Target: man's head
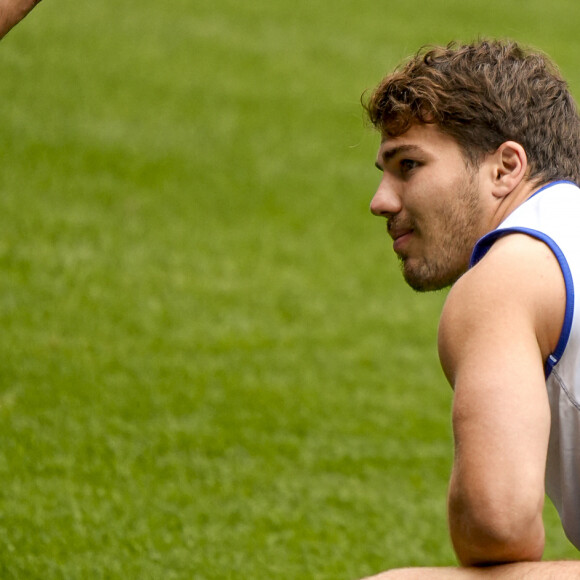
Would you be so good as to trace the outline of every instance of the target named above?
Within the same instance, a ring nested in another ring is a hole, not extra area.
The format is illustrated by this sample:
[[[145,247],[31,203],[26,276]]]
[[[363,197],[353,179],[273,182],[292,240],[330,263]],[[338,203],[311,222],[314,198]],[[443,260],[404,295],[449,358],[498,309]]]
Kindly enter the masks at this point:
[[[539,186],[551,181],[565,179],[580,183],[580,122],[575,104],[564,81],[549,60],[541,54],[526,52],[513,42],[483,41],[472,45],[440,47],[421,51],[404,66],[385,78],[364,104],[370,119],[382,136],[376,164],[384,175],[371,204],[372,212],[387,219],[387,231],[394,241],[393,248],[401,260],[405,280],[416,290],[435,290],[452,284],[468,267],[471,251],[479,238],[495,227]]]
[[[512,140],[522,145],[526,152],[528,161],[528,179],[539,185],[558,179],[567,179],[580,184],[580,122],[575,104],[564,81],[553,64],[543,54],[526,51],[513,41],[482,41],[470,45],[439,47],[419,51],[412,59],[381,82],[364,105],[371,121],[385,138],[401,136],[414,124],[434,124],[444,133],[455,139],[467,160],[475,167],[485,155],[495,151],[502,143]]]
[[[472,248],[485,231],[488,220],[483,194],[485,179],[492,171],[484,161],[479,171],[467,163],[456,141],[431,124],[415,125],[398,137],[382,140],[375,165],[384,173],[371,203],[371,212],[387,219],[387,231],[394,241],[393,248],[401,260],[403,275],[409,285],[419,291],[437,290],[455,282],[467,269]]]

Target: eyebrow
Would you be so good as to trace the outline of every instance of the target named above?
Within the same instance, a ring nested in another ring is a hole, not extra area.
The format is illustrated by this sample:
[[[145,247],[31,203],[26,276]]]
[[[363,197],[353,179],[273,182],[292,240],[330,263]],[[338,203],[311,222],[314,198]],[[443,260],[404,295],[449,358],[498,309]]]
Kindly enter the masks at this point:
[[[421,152],[422,150],[420,146],[414,145],[408,144],[410,145],[403,145],[397,146],[387,150],[383,151],[380,158],[384,164],[394,157],[399,154],[414,153]],[[385,169],[379,163],[378,157],[375,163],[375,167],[381,171]]]

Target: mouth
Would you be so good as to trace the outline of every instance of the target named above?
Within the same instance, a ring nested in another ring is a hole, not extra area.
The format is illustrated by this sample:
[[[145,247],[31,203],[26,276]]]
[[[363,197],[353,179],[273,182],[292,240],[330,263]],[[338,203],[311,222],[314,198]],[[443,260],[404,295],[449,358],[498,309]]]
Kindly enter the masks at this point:
[[[393,238],[394,239],[393,246],[393,250],[397,253],[401,253],[413,234],[413,229],[404,233],[399,234],[399,235]]]
[[[387,223],[387,230],[390,236],[393,240],[393,249],[396,253],[400,253],[408,242],[414,233],[414,229],[409,227],[397,227]]]

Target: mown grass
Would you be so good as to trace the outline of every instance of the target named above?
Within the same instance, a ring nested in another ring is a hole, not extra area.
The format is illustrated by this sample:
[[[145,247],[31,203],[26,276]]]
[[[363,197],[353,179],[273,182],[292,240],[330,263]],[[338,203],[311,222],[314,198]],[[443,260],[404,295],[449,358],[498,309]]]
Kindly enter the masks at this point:
[[[339,0],[330,7],[308,2],[146,1],[84,3],[47,0],[0,44],[0,575],[4,578],[356,578],[391,566],[454,563],[445,528],[445,488],[452,456],[448,412],[451,395],[438,366],[435,347],[436,322],[445,294],[416,296],[402,282],[379,220],[371,219],[367,207],[378,177],[372,168],[377,139],[362,122],[359,94],[419,44],[492,34],[516,36],[551,53],[577,86],[574,16],[580,10],[573,2],[467,5],[461,1],[367,6]],[[550,510],[548,556],[574,556]]]

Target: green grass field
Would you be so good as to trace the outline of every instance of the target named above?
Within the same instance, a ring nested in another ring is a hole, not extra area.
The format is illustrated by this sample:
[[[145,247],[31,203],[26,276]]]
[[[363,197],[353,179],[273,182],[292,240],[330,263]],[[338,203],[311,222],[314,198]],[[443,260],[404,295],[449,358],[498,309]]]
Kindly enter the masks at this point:
[[[467,3],[463,0],[393,3],[266,1],[141,0],[86,2],[46,0],[0,43],[0,575],[1,579],[353,579],[393,566],[454,564],[445,524],[445,494],[452,452],[449,419],[451,393],[438,366],[434,334],[445,294],[416,295],[402,282],[381,221],[369,215],[368,204],[379,177],[373,166],[377,137],[364,124],[358,98],[397,62],[423,44],[491,35],[510,36],[544,49],[560,64],[576,95],[580,96],[578,23],[580,6],[573,0]],[[549,506],[547,557],[576,557]]]

